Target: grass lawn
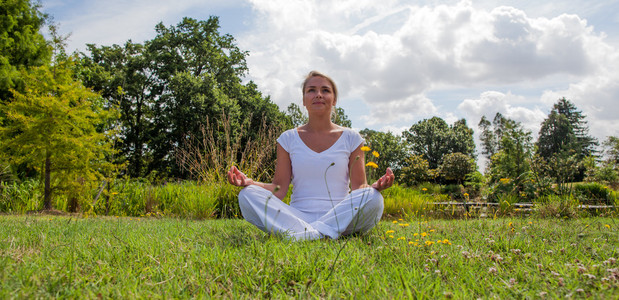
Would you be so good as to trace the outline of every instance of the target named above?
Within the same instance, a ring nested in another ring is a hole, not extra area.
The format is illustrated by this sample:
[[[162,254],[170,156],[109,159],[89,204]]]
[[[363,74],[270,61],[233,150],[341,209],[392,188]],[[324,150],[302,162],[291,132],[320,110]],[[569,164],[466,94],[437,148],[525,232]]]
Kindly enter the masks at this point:
[[[452,298],[459,299],[490,298],[589,298],[619,299],[619,221],[611,218],[565,219],[511,218],[458,220],[428,220],[422,219],[383,221],[369,235],[332,240],[293,242],[267,236],[243,220],[215,220],[201,221],[165,218],[135,218],[2,215],[0,221],[0,298],[136,298],[187,298],[191,297],[256,298],[274,297],[327,298]]]

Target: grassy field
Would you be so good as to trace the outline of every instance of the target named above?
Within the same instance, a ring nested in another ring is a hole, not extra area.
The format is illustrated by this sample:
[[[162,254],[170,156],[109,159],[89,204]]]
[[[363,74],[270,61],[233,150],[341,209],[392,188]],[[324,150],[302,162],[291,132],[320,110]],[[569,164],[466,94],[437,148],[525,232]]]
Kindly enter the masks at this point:
[[[447,298],[464,299],[479,298],[561,298],[565,297],[619,299],[619,222],[613,218],[567,219],[512,218],[456,220],[386,220],[366,236],[305,242],[293,242],[265,235],[243,220],[211,220],[201,221],[165,218],[138,218],[1,215],[0,223],[0,298],[136,298],[178,298],[201,297],[246,298],[292,297],[309,298],[399,298],[408,297],[422,299]]]

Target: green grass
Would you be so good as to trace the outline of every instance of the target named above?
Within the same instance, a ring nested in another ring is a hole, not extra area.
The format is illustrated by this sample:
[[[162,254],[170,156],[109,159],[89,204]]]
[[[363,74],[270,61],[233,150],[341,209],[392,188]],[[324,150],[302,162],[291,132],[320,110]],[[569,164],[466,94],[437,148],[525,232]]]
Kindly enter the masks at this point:
[[[584,297],[615,299],[619,296],[619,243],[617,219],[603,218],[561,220],[555,219],[520,218],[452,220],[430,220],[420,219],[384,221],[368,235],[332,240],[293,242],[267,236],[243,220],[198,220],[162,218],[134,218],[1,215],[0,223],[0,298],[179,298],[198,297],[251,298],[271,297],[328,298],[411,298],[430,299],[448,297],[459,299],[484,298],[539,298],[545,293],[549,298]]]

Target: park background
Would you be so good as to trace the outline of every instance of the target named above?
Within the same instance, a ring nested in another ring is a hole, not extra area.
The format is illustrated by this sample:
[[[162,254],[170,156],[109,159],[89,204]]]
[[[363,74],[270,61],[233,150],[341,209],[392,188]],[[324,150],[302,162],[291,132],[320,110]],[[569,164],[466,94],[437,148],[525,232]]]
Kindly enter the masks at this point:
[[[525,8],[496,7],[487,2],[428,2],[423,4],[338,2],[234,2],[247,14],[246,34],[225,35],[220,24],[234,24],[223,2],[209,2],[221,15],[185,17],[184,10],[205,11],[199,3],[177,2],[171,21],[161,16],[172,10],[162,3],[43,2],[4,0],[0,9],[0,235],[0,298],[272,298],[533,298],[616,298],[619,284],[616,219],[619,143],[616,132],[616,38],[612,1],[593,4],[569,0],[547,6],[525,2]],[[296,101],[303,74],[314,67],[334,76],[343,91],[333,122],[358,129],[371,149],[365,153],[370,181],[391,165],[397,176],[397,185],[384,191],[384,219],[369,234],[333,240],[297,242],[265,234],[242,219],[236,202],[239,189],[226,183],[224,173],[233,164],[255,179],[269,180],[273,171],[275,139],[282,131],[300,125],[306,117]],[[146,36],[133,31],[155,16]],[[59,18],[42,13],[55,8]],[[99,37],[107,32],[121,41]],[[555,12],[562,7],[572,15]]]

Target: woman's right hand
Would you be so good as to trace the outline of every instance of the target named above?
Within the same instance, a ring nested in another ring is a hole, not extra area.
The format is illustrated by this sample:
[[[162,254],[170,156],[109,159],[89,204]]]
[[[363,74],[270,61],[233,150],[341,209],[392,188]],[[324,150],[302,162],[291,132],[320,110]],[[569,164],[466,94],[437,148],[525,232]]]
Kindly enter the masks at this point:
[[[253,184],[253,180],[249,178],[234,166],[232,166],[228,172],[227,175],[228,181],[233,185],[243,187]]]

